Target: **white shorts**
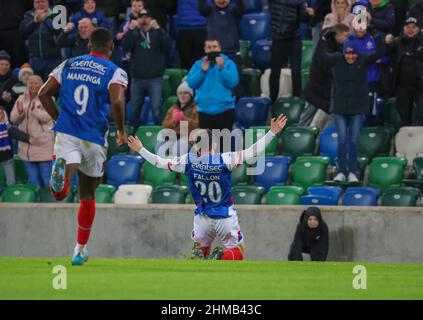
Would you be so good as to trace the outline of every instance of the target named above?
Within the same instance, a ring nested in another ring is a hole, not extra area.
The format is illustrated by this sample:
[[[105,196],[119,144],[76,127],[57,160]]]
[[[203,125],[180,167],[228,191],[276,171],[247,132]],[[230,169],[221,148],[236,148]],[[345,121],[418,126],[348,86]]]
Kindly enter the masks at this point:
[[[83,140],[79,138],[58,132],[56,135],[54,150],[54,155],[58,158],[60,157],[66,160],[66,164],[79,164],[79,170],[87,176],[95,178],[99,178],[103,176],[107,149],[101,145]]]
[[[237,248],[244,240],[244,238],[240,230],[236,211],[233,207],[229,207],[229,217],[224,219],[212,219],[205,215],[194,215],[194,225],[191,237],[193,241],[201,243],[201,247],[210,247],[217,235],[219,237],[225,249]]]

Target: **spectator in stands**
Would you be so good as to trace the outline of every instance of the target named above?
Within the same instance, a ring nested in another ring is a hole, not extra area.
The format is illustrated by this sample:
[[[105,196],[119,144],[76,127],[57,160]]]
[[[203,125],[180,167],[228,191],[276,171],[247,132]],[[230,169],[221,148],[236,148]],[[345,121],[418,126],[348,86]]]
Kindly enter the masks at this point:
[[[8,186],[16,183],[15,176],[13,157],[13,153],[12,146],[8,131],[9,123],[7,115],[5,110],[0,106],[0,165],[3,169],[5,174]]]
[[[288,261],[303,261],[303,253],[309,254],[312,261],[326,261],[329,248],[329,230],[327,225],[323,219],[319,208],[315,207],[308,207],[302,214],[295,233],[293,242],[292,242],[288,256]]]
[[[45,79],[46,79],[51,71],[61,63],[61,53],[55,42],[55,37],[60,33],[60,29],[56,29],[53,25],[53,20],[55,16],[49,6],[48,0],[34,0],[34,9],[26,12],[24,19],[21,23],[20,28],[21,33],[28,43],[29,61],[35,73]]]
[[[110,24],[103,12],[96,9],[96,0],[84,0],[83,9],[74,14],[71,19],[71,23],[73,24],[73,29],[75,29],[81,19],[85,18],[89,18],[95,27],[101,27],[110,29]]]
[[[177,92],[178,99],[176,104],[169,109],[163,121],[163,128],[174,130],[177,135],[178,141],[171,141],[168,147],[170,150],[170,155],[175,157],[180,156],[189,152],[189,137],[191,132],[199,127],[199,119],[197,107],[194,102],[194,92],[188,85],[186,82],[182,82],[180,86],[178,87]],[[185,136],[181,136],[181,126],[182,122],[186,122],[182,124],[188,126]],[[156,148],[156,153],[163,156],[165,154],[158,148]]]
[[[370,25],[376,29],[376,31],[382,33],[384,36],[389,33],[393,32],[395,25],[395,14],[393,5],[387,0],[369,0],[370,5],[369,7],[370,11],[371,19]]]
[[[332,67],[333,77],[333,89],[332,87],[333,100],[332,113],[334,114],[335,122],[338,134],[338,173],[334,180],[340,182],[345,181],[348,175],[348,182],[358,182],[357,174],[358,170],[358,149],[359,137],[364,115],[369,114],[368,101],[369,85],[367,80],[368,70],[371,65],[376,61],[381,58],[385,50],[384,46],[384,42],[380,36],[376,37],[376,52],[370,55],[360,54],[360,44],[355,37],[350,37],[344,44],[343,49],[343,53],[337,52],[335,53],[325,52],[325,58]],[[347,138],[349,142],[349,151],[347,156]],[[348,169],[347,166],[347,159],[348,157]]]
[[[316,0],[312,9],[314,10],[310,11],[310,12],[312,16],[310,23],[312,30],[313,47],[313,51],[315,50],[320,39],[321,34],[323,27],[323,23],[325,16],[331,12],[331,0]]]
[[[271,15],[271,34],[272,40],[271,63],[271,73],[269,81],[270,91],[270,98],[274,101],[278,98],[280,76],[281,70],[287,63],[289,58],[292,76],[293,92],[293,96],[300,97],[302,89],[301,82],[301,70],[302,48],[302,42],[300,36],[300,22],[307,22],[314,9],[306,7],[305,1],[291,0],[269,0],[269,4]]]
[[[0,0],[0,51],[4,50],[10,54],[12,58],[12,68],[18,67],[28,60],[25,56],[24,45],[24,41],[19,31],[19,26],[24,16],[25,11],[30,9],[32,4],[32,0],[11,1],[9,0]]]
[[[168,30],[168,16],[172,16],[176,14],[177,10],[177,2],[182,0],[175,1],[177,0],[144,0],[144,6],[151,14],[152,18],[158,21],[159,25],[161,25],[163,29]],[[193,3],[196,0],[192,0]]]
[[[222,49],[222,52],[235,62],[238,66],[241,64],[239,40],[239,23],[241,18],[244,13],[244,5],[242,0],[214,0],[213,4],[207,4],[206,0],[198,0],[198,5],[200,14],[207,18],[207,37],[210,38],[217,39],[221,45]]]
[[[301,115],[299,123],[300,126],[316,126],[321,131],[333,122],[333,118],[330,114],[332,81],[332,71],[324,58],[324,52],[337,52],[341,51],[343,44],[349,36],[349,27],[342,23],[330,28],[324,30],[321,38],[316,48],[313,58],[310,70],[310,75],[304,89],[304,97],[306,104],[303,112]]]
[[[176,44],[179,56],[181,68],[189,70],[197,59],[200,59],[203,54],[203,48],[204,42],[207,38],[207,28],[206,30],[207,20],[199,13],[197,0],[178,0],[177,15],[178,16],[177,23],[177,29]]]
[[[38,185],[42,187],[48,187],[52,168],[52,161],[54,138],[54,134],[51,129],[53,125],[53,121],[50,116],[43,107],[37,96],[38,92],[42,85],[42,79],[38,76],[30,76],[28,83],[28,88],[27,92],[19,97],[14,106],[11,115],[11,121],[16,124],[19,124],[19,128],[30,136],[29,143],[19,141],[19,146],[18,155],[24,162],[29,178],[29,184]]]
[[[196,90],[195,97],[195,102],[198,107],[200,128],[207,129],[225,129],[232,130],[235,119],[235,98],[231,92],[239,84],[239,75],[237,69],[236,64],[225,55],[221,53],[221,47],[219,41],[215,39],[208,39],[205,43],[205,49],[206,56],[195,62],[187,77],[187,83],[192,89]]]
[[[130,13],[127,20],[121,25],[118,32],[116,36],[117,41],[121,41],[129,29],[129,27],[132,21],[136,21],[140,12],[144,9],[144,5],[142,0],[132,0]]]
[[[132,114],[131,119],[131,125],[136,129],[138,129],[141,109],[144,103],[144,97],[149,95],[154,120],[156,124],[160,124],[162,120],[162,110],[161,106],[162,98],[162,80],[165,70],[165,59],[167,51],[170,46],[170,38],[166,31],[160,27],[156,20],[152,19],[151,15],[146,9],[140,12],[137,20],[132,20],[128,31],[123,40],[122,45],[125,52],[131,53],[130,63],[131,87]]]
[[[71,48],[71,57],[83,55],[89,53],[88,44],[91,33],[96,29],[89,18],[82,18],[78,23],[78,33],[73,33],[72,31],[74,27],[73,23],[68,23],[64,30],[58,35],[56,42],[58,47],[65,48]]]
[[[402,126],[412,126],[412,111],[414,102],[420,112],[420,117],[423,110],[423,37],[417,24],[417,19],[413,17],[409,17],[406,21],[403,28],[403,34],[395,39],[392,35],[388,35],[385,40],[387,44],[388,52],[392,58],[392,67],[393,73],[392,75],[393,85],[395,89],[395,95],[397,99],[397,108],[402,120]],[[415,119],[423,125],[422,119]]]
[[[18,96],[26,92],[27,88],[27,84],[30,76],[34,75],[34,72],[30,65],[26,63],[20,68],[18,76],[18,80],[12,89],[14,94]]]
[[[420,0],[411,7],[410,12],[410,16],[414,17],[417,19],[418,25],[421,30],[423,30],[423,0]]]
[[[403,28],[404,23],[407,17],[407,14],[409,10],[409,5],[408,1],[400,0],[391,0],[391,3],[394,8],[395,22],[393,33],[394,36],[399,36]]]
[[[352,22],[355,17],[355,15],[351,13],[352,5],[351,0],[332,0],[331,7],[331,12],[325,17],[323,25],[323,29],[334,26],[339,23],[343,23],[351,29],[352,29]]]
[[[14,103],[17,97],[14,93],[12,89],[17,82],[16,77],[12,74],[11,69],[11,58],[9,54],[5,51],[0,51],[0,107],[6,110],[8,118],[10,118],[10,113],[12,109]]]
[[[83,0],[58,0],[53,2],[56,6],[58,4],[66,6],[68,18],[70,17],[82,9],[83,5]]]

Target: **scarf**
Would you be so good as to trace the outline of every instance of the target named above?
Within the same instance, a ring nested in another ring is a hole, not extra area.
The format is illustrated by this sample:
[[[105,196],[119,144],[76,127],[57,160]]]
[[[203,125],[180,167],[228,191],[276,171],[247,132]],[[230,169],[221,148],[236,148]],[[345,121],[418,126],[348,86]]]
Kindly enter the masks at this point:
[[[11,150],[11,147],[8,132],[8,122],[7,115],[5,111],[3,111],[5,116],[5,118],[4,120],[0,122],[0,152]]]

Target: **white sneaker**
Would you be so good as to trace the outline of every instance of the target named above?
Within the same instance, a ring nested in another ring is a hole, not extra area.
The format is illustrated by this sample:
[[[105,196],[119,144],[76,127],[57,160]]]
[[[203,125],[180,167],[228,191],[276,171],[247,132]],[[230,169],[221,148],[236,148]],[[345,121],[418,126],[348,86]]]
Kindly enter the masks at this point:
[[[359,182],[359,180],[355,174],[351,172],[350,172],[348,176],[348,182]]]
[[[346,180],[346,176],[342,173],[338,173],[334,179],[334,181],[338,182],[342,182]]]

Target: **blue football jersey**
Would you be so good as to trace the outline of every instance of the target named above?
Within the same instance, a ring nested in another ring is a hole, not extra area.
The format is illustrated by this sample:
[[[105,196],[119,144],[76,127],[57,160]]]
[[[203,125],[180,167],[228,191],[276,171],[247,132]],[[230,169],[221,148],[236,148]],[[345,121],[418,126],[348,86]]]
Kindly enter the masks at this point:
[[[58,119],[53,129],[55,131],[60,132],[91,142],[102,145],[106,145],[106,135],[109,129],[108,118],[110,106],[109,95],[109,87],[112,83],[116,83],[120,84],[126,88],[128,81],[127,73],[121,69],[105,57],[95,54],[91,54],[72,58],[64,62],[53,71],[50,75],[56,79],[61,86],[60,91],[60,105],[61,111]]]
[[[205,214],[211,218],[218,219],[228,218],[228,208],[233,205],[234,199],[231,190],[231,173],[228,167],[222,158],[222,154],[217,153],[213,155],[209,154],[198,155],[189,154],[185,168],[185,174],[187,177],[190,190],[197,207],[194,214]]]

